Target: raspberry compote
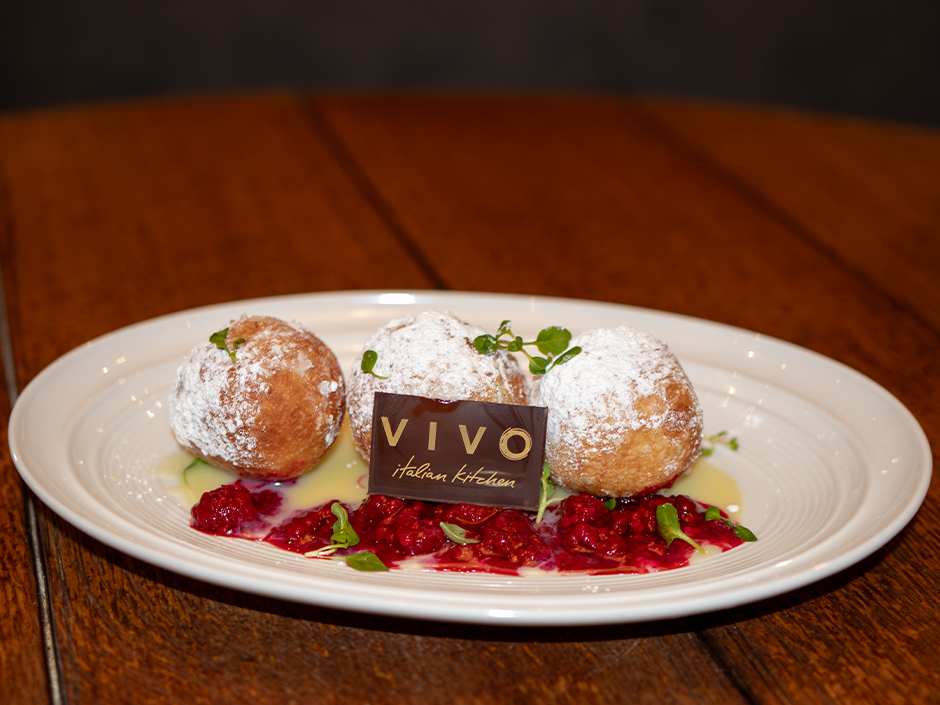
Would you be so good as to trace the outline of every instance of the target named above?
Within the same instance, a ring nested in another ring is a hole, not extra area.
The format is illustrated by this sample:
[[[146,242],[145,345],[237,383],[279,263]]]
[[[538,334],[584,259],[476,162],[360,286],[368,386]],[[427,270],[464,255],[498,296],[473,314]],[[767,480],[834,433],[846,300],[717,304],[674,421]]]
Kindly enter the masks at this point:
[[[355,547],[336,551],[334,557],[371,550],[390,569],[419,556],[421,569],[518,575],[525,568],[593,574],[649,573],[686,566],[696,549],[684,540],[666,541],[657,529],[657,506],[668,503],[674,505],[682,532],[698,544],[712,546],[724,551],[742,543],[729,521],[705,518],[706,507],[683,495],[669,497],[656,494],[614,501],[609,509],[601,499],[584,494],[569,497],[547,509],[541,523],[536,523],[534,513],[466,504],[441,504],[372,495],[359,505],[342,504],[360,541]],[[206,492],[192,510],[192,527],[204,532],[267,542],[281,549],[304,554],[330,545],[336,519],[332,501],[278,520],[276,515],[280,500],[278,490],[239,482]],[[457,542],[446,535],[441,522],[463,529],[466,538]]]

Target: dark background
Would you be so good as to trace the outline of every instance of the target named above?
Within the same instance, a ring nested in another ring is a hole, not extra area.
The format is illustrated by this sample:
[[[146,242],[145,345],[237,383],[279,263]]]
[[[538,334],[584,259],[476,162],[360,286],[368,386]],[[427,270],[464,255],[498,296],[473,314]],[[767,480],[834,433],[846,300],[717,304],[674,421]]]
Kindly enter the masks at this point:
[[[446,90],[604,93],[710,99],[798,108],[940,127],[940,0],[831,2],[808,0],[585,0],[257,0],[73,0],[0,1],[0,111],[82,102],[202,92],[281,88],[323,90]]]

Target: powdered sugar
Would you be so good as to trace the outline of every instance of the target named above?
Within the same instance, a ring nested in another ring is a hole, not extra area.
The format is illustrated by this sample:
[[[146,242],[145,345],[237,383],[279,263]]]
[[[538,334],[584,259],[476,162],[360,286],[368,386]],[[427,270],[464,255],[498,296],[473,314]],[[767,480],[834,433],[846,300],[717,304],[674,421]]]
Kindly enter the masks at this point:
[[[195,347],[177,373],[177,383],[170,395],[170,418],[173,431],[181,444],[198,450],[202,456],[217,458],[236,466],[252,465],[264,460],[264,448],[259,447],[258,438],[266,421],[260,414],[265,397],[272,393],[272,379],[286,370],[300,376],[318,364],[309,358],[311,334],[294,322],[276,321],[271,325],[258,327],[235,351],[237,363],[228,353],[207,340]],[[338,372],[337,379],[320,381],[316,388],[325,397],[332,394],[342,396],[344,392],[342,375]],[[336,438],[342,419],[327,418],[327,446]],[[227,343],[230,349],[235,343],[234,326],[256,320],[245,316],[231,324]]]
[[[582,439],[591,446],[603,448],[608,439],[621,437],[625,431],[666,426],[675,421],[675,409],[666,403],[652,413],[642,413],[637,407],[637,401],[655,395],[662,395],[663,381],[669,378],[685,379],[685,373],[665,343],[644,332],[625,326],[589,331],[572,340],[571,344],[581,346],[582,352],[566,363],[554,368],[541,378],[536,388],[536,403],[550,407],[548,435],[549,442],[557,442],[562,434]]]
[[[672,409],[668,406],[658,413],[642,414],[635,407],[636,401],[661,392],[663,379],[685,375],[678,362],[663,342],[639,330],[624,326],[586,332],[572,341],[572,346],[581,346],[582,352],[566,363],[553,369],[539,380],[536,393],[537,403],[551,407],[550,431],[565,426],[568,433],[587,439],[593,444],[603,445],[606,437],[620,435],[622,430],[656,427],[668,424]],[[595,422],[598,415],[609,419],[609,423],[599,424]],[[586,408],[598,412],[584,414]]]
[[[659,476],[667,478],[685,470],[701,439],[701,408],[678,361],[663,342],[644,332],[626,326],[585,332],[571,343],[582,347],[582,352],[568,362],[552,369],[541,378],[535,388],[535,403],[548,407],[547,450],[554,472],[591,473],[598,464],[616,465],[615,456],[624,452],[624,439],[637,438],[650,430],[662,431],[656,437],[676,444],[676,450],[663,454],[650,479],[654,484]],[[642,469],[637,467],[623,472],[638,473]],[[634,447],[632,453],[642,453],[642,448]],[[556,468],[556,462],[570,467]]]
[[[492,402],[521,404],[526,402],[525,381],[516,361],[503,351],[483,356],[473,348],[472,340],[485,332],[446,313],[425,311],[414,315],[395,319],[379,330],[367,341],[364,350],[374,350],[378,356],[372,375],[361,371],[359,358],[355,361],[349,380],[348,409],[353,430],[371,431],[374,392],[379,391],[438,399],[483,400]]]

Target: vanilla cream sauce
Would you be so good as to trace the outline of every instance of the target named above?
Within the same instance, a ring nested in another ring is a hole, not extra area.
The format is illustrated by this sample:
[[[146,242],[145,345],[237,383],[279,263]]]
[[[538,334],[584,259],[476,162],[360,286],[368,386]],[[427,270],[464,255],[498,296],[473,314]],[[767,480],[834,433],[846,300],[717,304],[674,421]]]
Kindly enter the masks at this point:
[[[337,500],[350,505],[357,505],[367,497],[369,465],[356,450],[347,421],[345,422],[336,441],[316,468],[294,481],[270,484],[284,496],[284,503],[278,513],[282,517],[298,510],[319,506],[331,500]],[[705,458],[701,458],[671,488],[661,491],[666,495],[686,495],[705,505],[715,505],[725,510],[731,519],[738,522],[743,511],[743,496],[737,483],[732,477]],[[156,470],[156,474],[177,481],[168,490],[189,508],[198,502],[203,493],[240,479],[235,474],[203,463],[184,473],[185,468],[192,462],[194,456],[184,451],[167,457]],[[554,498],[561,498],[570,493],[559,488]]]

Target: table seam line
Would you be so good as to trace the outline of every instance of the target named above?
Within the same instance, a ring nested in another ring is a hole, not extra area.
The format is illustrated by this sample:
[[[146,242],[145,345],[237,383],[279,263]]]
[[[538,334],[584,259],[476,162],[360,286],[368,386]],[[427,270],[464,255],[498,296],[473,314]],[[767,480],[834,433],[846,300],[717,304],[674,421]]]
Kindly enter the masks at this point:
[[[446,290],[450,288],[424,252],[396,216],[395,211],[365,168],[355,156],[352,150],[334,128],[314,96],[299,100],[307,123],[316,133],[336,160],[340,168],[358,192],[363,197],[390,232],[393,237],[407,252],[436,289]]]
[[[723,648],[705,631],[696,628],[695,633],[711,660],[724,674],[728,678],[732,685],[744,699],[748,705],[757,705],[762,701],[749,686],[746,679],[741,676],[733,661],[728,658],[727,650]],[[736,629],[736,624],[730,627]]]
[[[866,285],[878,292],[895,307],[935,334],[940,335],[940,330],[888,290],[881,286],[879,282],[844,257],[815,234],[814,230],[760,189],[749,184],[735,170],[716,161],[696,147],[640,103],[634,103],[632,107],[636,108],[634,115],[657,139],[683,154],[698,166],[712,175],[766,216]]]
[[[52,705],[65,705],[60,649],[56,635],[54,611],[52,607],[48,568],[48,560],[39,525],[38,508],[39,500],[25,484],[21,482],[25,528],[29,547],[36,590],[48,692]],[[18,398],[19,393],[10,327],[2,261],[0,261],[0,355],[3,361],[3,371],[11,412]],[[4,228],[11,239],[13,229],[9,214],[10,209],[5,207]],[[4,177],[0,182],[2,201],[8,205],[6,182]]]

